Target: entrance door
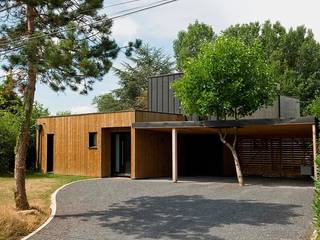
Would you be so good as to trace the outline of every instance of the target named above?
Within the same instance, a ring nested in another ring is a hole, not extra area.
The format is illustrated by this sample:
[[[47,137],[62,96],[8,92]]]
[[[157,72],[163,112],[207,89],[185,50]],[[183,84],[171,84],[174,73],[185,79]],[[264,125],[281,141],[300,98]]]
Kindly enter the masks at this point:
[[[112,133],[112,175],[117,176],[130,176],[131,168],[131,142],[130,133],[126,132],[120,132],[118,133]]]
[[[52,134],[47,134],[47,172],[53,172],[53,165],[54,149],[54,135]]]

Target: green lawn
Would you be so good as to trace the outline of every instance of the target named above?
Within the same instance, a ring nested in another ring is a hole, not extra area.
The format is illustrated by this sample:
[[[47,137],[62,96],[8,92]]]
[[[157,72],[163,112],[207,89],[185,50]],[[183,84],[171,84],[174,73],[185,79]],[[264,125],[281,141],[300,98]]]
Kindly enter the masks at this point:
[[[88,177],[58,175],[50,174],[42,175],[44,174],[35,173],[37,174],[31,174],[27,176],[26,184],[29,203],[31,207],[39,210],[39,213],[35,215],[22,215],[16,212],[13,197],[13,193],[15,186],[15,179],[11,176],[6,176],[0,177],[0,240],[7,239],[17,239],[27,235],[41,225],[48,218],[50,214],[51,194],[62,185],[78,180],[87,179]]]

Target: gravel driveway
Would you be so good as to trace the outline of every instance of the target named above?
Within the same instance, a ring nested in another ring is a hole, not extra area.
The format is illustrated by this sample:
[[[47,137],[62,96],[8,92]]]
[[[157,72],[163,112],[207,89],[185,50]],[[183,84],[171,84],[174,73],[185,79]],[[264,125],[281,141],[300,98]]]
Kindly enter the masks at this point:
[[[52,222],[30,239],[106,239],[110,240],[141,239],[179,239],[184,240],[225,239],[262,240],[271,239],[306,239],[306,236],[312,232],[312,215],[311,206],[313,195],[313,191],[311,183],[288,180],[266,179],[246,179],[248,185],[240,188],[233,179],[223,178],[201,179],[184,181],[174,184],[167,180],[138,180],[107,178],[74,183],[64,188],[57,194],[57,213]]]

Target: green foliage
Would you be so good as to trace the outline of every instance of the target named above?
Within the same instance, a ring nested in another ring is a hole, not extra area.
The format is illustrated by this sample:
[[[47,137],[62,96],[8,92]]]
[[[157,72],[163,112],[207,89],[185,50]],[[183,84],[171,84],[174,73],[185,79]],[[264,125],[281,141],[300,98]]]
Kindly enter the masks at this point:
[[[188,115],[197,114],[200,116],[207,116],[214,115],[221,119],[225,119],[229,117],[237,118],[251,114],[264,105],[271,104],[275,96],[276,85],[272,73],[272,69],[264,59],[261,44],[257,41],[250,46],[246,45],[236,37],[220,37],[214,42],[208,43],[203,45],[197,58],[192,59],[186,64],[184,76],[172,84],[177,96],[181,101],[182,107]]]
[[[319,178],[317,181],[316,178],[314,182],[315,190],[315,195],[313,207],[314,211],[314,221],[317,232],[320,233],[320,182]],[[319,169],[320,167],[320,155],[318,155],[316,160],[316,164]]]
[[[188,25],[187,31],[180,31],[177,36],[173,43],[173,47],[176,59],[177,69],[181,71],[183,70],[185,65],[189,58],[193,58],[197,56],[203,43],[213,41],[216,37],[216,36],[211,26],[197,22]]]
[[[235,37],[239,38],[250,46],[258,39],[261,43],[263,53],[267,61],[274,66],[275,73],[275,77],[280,86],[280,94],[300,98],[303,113],[306,113],[306,107],[320,91],[320,44],[314,38],[312,31],[304,26],[300,26],[287,30],[278,22],[273,24],[269,21],[264,22],[266,23],[261,24],[257,22],[242,25],[238,24],[230,27],[223,32],[223,35]]]
[[[93,101],[92,103],[97,106],[99,112],[113,112],[122,110],[123,105],[121,103],[119,99],[117,99],[114,93],[107,93],[102,95],[94,97]]]
[[[18,135],[19,124],[19,120],[16,116],[16,115],[8,111],[5,111],[1,110],[0,113],[0,173],[6,173],[13,169],[14,157],[14,149],[17,135]]]
[[[19,126],[21,121],[22,109],[22,101],[16,92],[16,86],[11,76],[9,76],[0,86],[0,100],[1,104],[0,111],[0,173],[7,173],[13,171],[14,163],[14,151],[16,139],[18,135],[19,131]],[[40,117],[49,115],[48,109],[39,103],[35,103],[33,113],[31,119],[31,124],[29,130],[30,135],[28,152],[27,161],[28,168],[33,167],[34,162],[35,150],[35,146],[36,120]]]
[[[11,1],[6,4],[2,4],[0,7],[10,9],[7,11],[2,11],[2,16],[7,17],[0,27],[0,50],[6,52],[3,56],[5,61],[5,70],[12,70],[16,73],[15,77],[23,88],[29,67],[30,62],[34,65],[38,80],[46,84],[55,91],[63,91],[68,87],[72,90],[85,94],[92,89],[96,80],[102,80],[103,76],[109,71],[112,66],[112,62],[117,56],[121,48],[117,44],[114,40],[110,38],[112,22],[105,14],[100,14],[103,7],[103,0],[55,1],[57,0],[50,0],[46,1],[26,1],[34,12],[34,32],[30,41],[22,41],[27,34],[25,4],[22,4],[18,1]],[[125,50],[127,56],[136,47],[140,46],[142,41],[138,40],[135,42],[130,42]],[[8,49],[16,49],[13,51],[8,51]],[[17,42],[16,38],[22,40]]]
[[[96,104],[99,111],[116,111],[130,109],[147,109],[147,96],[148,80],[150,76],[172,73],[174,69],[174,63],[171,61],[169,56],[165,55],[161,49],[154,48],[145,44],[133,52],[133,56],[129,58],[130,62],[123,62],[121,68],[114,68],[115,75],[118,76],[120,88],[116,89],[111,93],[109,93],[95,97],[92,104]]]
[[[0,111],[4,111],[2,110],[8,111],[12,113],[17,113],[22,105],[22,102],[20,98],[15,91],[16,85],[15,81],[13,80],[12,75],[9,75],[0,86]]]
[[[0,173],[5,173],[12,172],[14,167],[14,151],[15,147],[16,139],[19,133],[19,128],[21,120],[21,115],[22,107],[23,106],[19,105],[14,108],[19,112],[13,113],[7,110],[0,110]],[[35,103],[30,125],[29,132],[29,138],[27,158],[27,168],[30,169],[34,168],[35,160],[36,152],[35,154],[36,148],[35,144],[36,142],[36,120],[40,117],[49,115],[48,109],[44,107],[40,103]]]
[[[59,111],[55,114],[58,116],[66,116],[71,115],[71,111],[67,111],[69,110],[65,111]]]
[[[317,96],[308,106],[307,111],[308,113],[313,115],[314,116],[318,118],[320,118],[320,96]]]

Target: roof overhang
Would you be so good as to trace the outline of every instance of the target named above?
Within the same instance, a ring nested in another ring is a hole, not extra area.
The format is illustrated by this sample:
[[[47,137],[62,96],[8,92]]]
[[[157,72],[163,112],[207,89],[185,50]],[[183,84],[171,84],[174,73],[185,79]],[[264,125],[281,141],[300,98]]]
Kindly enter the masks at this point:
[[[132,127],[138,129],[156,129],[187,128],[232,128],[236,127],[240,128],[248,126],[261,125],[269,125],[273,126],[288,125],[312,125],[316,123],[316,117],[300,117],[302,118],[290,119],[261,119],[239,120],[226,120],[220,121],[222,120],[198,121],[173,121],[151,122],[137,122],[133,123]]]

